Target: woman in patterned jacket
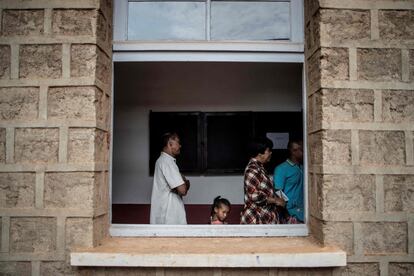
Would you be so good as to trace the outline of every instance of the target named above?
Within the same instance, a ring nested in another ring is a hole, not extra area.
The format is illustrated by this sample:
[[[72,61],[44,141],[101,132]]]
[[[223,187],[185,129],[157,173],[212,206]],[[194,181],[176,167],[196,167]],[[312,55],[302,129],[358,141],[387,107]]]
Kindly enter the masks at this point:
[[[271,179],[268,175],[263,165],[270,161],[272,153],[273,144],[272,141],[266,138],[262,138],[260,139],[256,139],[250,146],[250,154],[251,158],[244,172],[244,202],[245,200],[244,208],[241,214],[241,224],[276,224],[280,222],[277,206],[285,206],[285,201],[274,194],[273,184]]]

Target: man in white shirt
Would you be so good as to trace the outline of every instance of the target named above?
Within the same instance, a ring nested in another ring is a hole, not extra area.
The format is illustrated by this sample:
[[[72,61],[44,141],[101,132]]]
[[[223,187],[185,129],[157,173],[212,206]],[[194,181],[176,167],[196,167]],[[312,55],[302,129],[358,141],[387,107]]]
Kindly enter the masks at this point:
[[[151,201],[150,224],[187,224],[186,215],[182,198],[187,194],[190,184],[186,178],[180,174],[175,157],[179,155],[181,146],[179,136],[175,133],[167,133],[163,135],[163,149],[160,156],[155,163],[153,186]]]

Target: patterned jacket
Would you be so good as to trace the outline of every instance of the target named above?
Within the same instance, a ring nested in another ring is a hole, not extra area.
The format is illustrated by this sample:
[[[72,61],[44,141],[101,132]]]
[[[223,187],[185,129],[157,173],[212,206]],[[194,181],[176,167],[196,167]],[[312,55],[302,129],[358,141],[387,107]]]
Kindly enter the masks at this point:
[[[245,200],[244,208],[241,214],[241,224],[274,224],[279,222],[276,205],[267,203],[267,198],[274,196],[273,184],[262,164],[252,157],[249,162],[244,173],[244,202]]]

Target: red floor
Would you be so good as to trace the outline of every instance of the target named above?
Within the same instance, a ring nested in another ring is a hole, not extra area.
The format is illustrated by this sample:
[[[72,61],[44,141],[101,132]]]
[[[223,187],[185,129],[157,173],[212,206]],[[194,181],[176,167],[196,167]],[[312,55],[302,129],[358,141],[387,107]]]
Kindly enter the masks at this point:
[[[112,223],[131,224],[149,224],[150,205],[148,204],[112,204]],[[211,207],[210,205],[206,205],[186,204],[185,207],[187,216],[187,220],[188,224],[208,224],[209,222]],[[231,211],[228,218],[227,222],[230,224],[240,224],[240,212],[242,211],[243,205],[232,205]]]

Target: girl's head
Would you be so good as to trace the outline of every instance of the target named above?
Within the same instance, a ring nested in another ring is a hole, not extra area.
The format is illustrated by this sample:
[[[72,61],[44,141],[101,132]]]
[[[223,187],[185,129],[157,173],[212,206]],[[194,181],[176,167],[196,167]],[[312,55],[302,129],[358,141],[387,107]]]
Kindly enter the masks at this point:
[[[226,220],[228,214],[229,214],[231,206],[230,202],[226,199],[225,198],[221,198],[221,196],[217,196],[214,200],[211,211],[211,216],[223,222]]]

